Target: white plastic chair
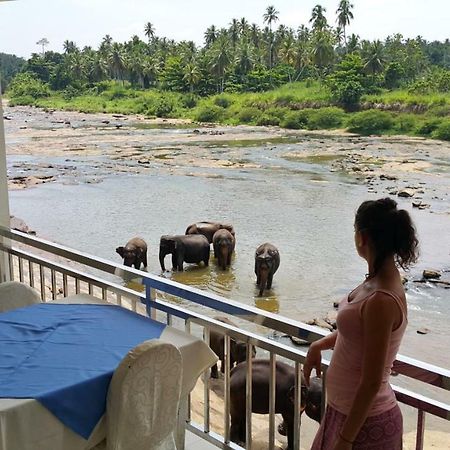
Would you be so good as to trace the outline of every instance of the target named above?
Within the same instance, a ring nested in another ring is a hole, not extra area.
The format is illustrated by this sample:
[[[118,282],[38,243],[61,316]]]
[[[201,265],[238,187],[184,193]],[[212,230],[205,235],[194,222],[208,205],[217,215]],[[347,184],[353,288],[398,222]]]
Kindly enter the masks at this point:
[[[0,313],[42,302],[41,301],[40,296],[36,290],[23,283],[15,281],[6,282],[0,283]]]
[[[111,450],[176,450],[173,433],[176,427],[181,388],[182,360],[180,352],[174,345],[157,340],[151,340],[143,343],[132,349],[122,361],[114,373],[108,392],[106,414],[106,449]]]

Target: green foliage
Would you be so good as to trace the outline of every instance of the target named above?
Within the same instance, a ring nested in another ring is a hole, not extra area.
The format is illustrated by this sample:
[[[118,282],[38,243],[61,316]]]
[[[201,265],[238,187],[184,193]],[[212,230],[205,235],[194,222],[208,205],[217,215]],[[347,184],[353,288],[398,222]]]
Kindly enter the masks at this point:
[[[418,119],[416,115],[412,114],[399,114],[395,119],[394,129],[399,133],[405,134],[413,132],[417,128],[418,124]]]
[[[312,110],[308,109],[304,109],[306,110],[292,111],[288,112],[285,116],[281,123],[282,128],[295,129],[303,129],[307,128],[309,117]]]
[[[260,116],[261,112],[258,108],[252,107],[248,107],[241,109],[237,116],[240,122],[245,124],[253,122]]]
[[[422,136],[429,137],[431,136],[434,131],[438,128],[442,121],[441,119],[435,118],[431,118],[426,120],[421,124],[419,125],[416,131],[417,134]]]
[[[50,91],[48,85],[42,82],[29,73],[20,73],[14,77],[10,84],[8,91],[9,94],[12,99],[16,99],[20,97],[30,97],[36,99],[50,96]]]
[[[339,108],[333,107],[329,107],[327,108],[323,108],[313,111],[309,114],[307,127],[312,130],[324,129],[328,129],[339,128],[342,124],[344,120],[345,114],[343,110]]]
[[[173,104],[167,99],[163,97],[161,97],[157,103],[155,107],[155,115],[158,117],[169,117],[172,112],[174,108]]]
[[[433,132],[432,135],[433,138],[443,140],[450,141],[450,119],[448,119],[442,121]]]
[[[198,99],[196,95],[192,94],[185,94],[187,95],[183,95],[181,99],[181,104],[183,108],[190,109],[194,108],[197,104],[198,103]]]
[[[364,65],[360,56],[356,54],[348,54],[345,57],[337,67],[336,71],[331,75],[329,75],[327,80],[331,91],[333,100],[338,104],[348,110],[354,110],[359,104],[361,97],[364,92],[363,84],[364,82]]]
[[[261,126],[278,126],[280,123],[280,118],[276,116],[269,113],[263,113],[263,114],[259,116],[256,120],[256,125]]]
[[[395,89],[400,87],[405,76],[405,71],[401,64],[396,61],[391,61],[387,67],[384,76],[384,84],[386,88],[391,89]]]
[[[8,85],[12,78],[22,70],[25,64],[25,60],[14,55],[6,54],[0,52],[0,71],[1,89],[1,93],[7,90]]]
[[[224,108],[228,108],[231,104],[232,103],[229,97],[222,95],[214,98],[214,104],[217,106]]]
[[[194,112],[194,120],[201,122],[219,122],[223,117],[224,109],[220,107],[215,105],[209,106],[204,106],[197,108]]]
[[[369,110],[357,113],[356,113],[348,120],[348,130],[362,135],[379,134],[388,130],[393,126],[393,120],[392,115],[384,111],[373,110]]]

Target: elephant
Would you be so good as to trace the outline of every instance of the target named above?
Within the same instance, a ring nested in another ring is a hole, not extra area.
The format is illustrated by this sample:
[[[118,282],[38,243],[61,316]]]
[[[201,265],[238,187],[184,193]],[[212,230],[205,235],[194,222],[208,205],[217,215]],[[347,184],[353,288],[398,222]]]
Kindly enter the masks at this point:
[[[275,413],[281,413],[284,422],[280,426],[281,430],[285,427],[288,440],[288,450],[293,450],[294,444],[295,384],[295,367],[289,365],[280,361],[276,361],[276,370]],[[230,436],[232,441],[239,443],[245,442],[246,432],[246,382],[247,362],[242,362],[232,369],[230,383],[230,405],[231,423]],[[269,414],[269,395],[270,359],[253,359],[252,364],[252,413]],[[309,398],[308,389],[305,384],[302,373],[301,380],[301,404],[300,415],[308,406]],[[321,401],[321,394],[317,397]]]
[[[203,235],[207,238],[209,243],[213,243],[213,237],[214,233],[220,229],[225,229],[229,231],[235,237],[235,232],[232,224],[223,224],[219,222],[207,221],[202,221],[200,222],[194,223],[188,226],[185,232],[186,235],[199,234]]]
[[[208,266],[210,254],[210,246],[206,237],[201,235],[172,235],[174,236],[165,235],[160,238],[160,245],[159,258],[162,271],[165,271],[164,259],[167,254],[172,254],[172,262],[173,270],[183,271],[183,262],[192,263],[199,263],[203,261],[206,267]]]
[[[311,377],[310,380],[310,384],[307,389],[306,399],[306,403],[305,412],[308,417],[320,424],[322,415],[322,380],[317,377]],[[278,431],[281,435],[286,436],[287,432],[286,425],[283,421],[278,427]]]
[[[129,240],[124,247],[122,246],[116,248],[116,252],[123,258],[123,265],[131,267],[133,264],[136,269],[140,269],[141,263],[143,264],[144,268],[147,267],[147,245],[145,241],[140,238],[136,237]]]
[[[224,373],[225,369],[225,363],[224,346],[225,336],[219,332],[211,329],[210,336],[210,348],[214,351],[221,361],[221,372]],[[230,337],[230,368],[232,368],[235,363],[246,361],[246,344],[243,342],[239,342]],[[214,319],[236,327],[234,323],[227,318],[222,316],[214,317]],[[211,378],[218,378],[218,368],[216,363],[211,369]],[[252,357],[256,356],[256,350],[254,346],[252,346]]]
[[[231,257],[235,247],[235,239],[233,235],[226,229],[220,229],[214,233],[212,242],[213,242],[214,255],[216,259],[217,258],[219,266],[224,270],[226,270],[226,267],[231,265]]]
[[[258,247],[255,253],[255,273],[257,277],[256,283],[259,287],[259,296],[262,296],[264,289],[271,289],[274,274],[277,270],[280,264],[280,257],[278,249],[273,245],[269,243],[264,243]]]

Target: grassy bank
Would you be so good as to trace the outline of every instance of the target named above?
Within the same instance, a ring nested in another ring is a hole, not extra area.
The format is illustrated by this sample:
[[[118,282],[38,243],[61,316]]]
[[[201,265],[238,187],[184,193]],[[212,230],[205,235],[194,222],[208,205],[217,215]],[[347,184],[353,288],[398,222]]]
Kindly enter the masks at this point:
[[[273,90],[261,93],[242,93],[224,94],[201,98],[194,95],[152,90],[135,90],[128,86],[110,82],[101,84],[81,95],[75,92],[65,91],[36,98],[27,95],[11,99],[11,104],[26,104],[49,108],[93,113],[97,112],[131,114],[142,114],[149,117],[161,117],[188,118],[198,122],[213,122],[234,125],[240,124],[259,125],[274,125],[290,129],[306,129],[313,130],[346,128],[351,131],[361,134],[405,134],[446,140],[450,140],[450,94],[436,94],[420,95],[401,90],[363,96],[361,103],[361,111],[349,113],[333,105],[330,92],[327,87],[317,82],[292,83]]]

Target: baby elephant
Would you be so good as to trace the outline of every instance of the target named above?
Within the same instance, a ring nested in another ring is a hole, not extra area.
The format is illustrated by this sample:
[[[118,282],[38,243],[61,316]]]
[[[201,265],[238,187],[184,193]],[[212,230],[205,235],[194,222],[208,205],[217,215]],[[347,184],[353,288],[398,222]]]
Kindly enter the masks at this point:
[[[269,243],[264,243],[258,247],[255,253],[255,273],[257,277],[256,283],[259,287],[259,296],[262,296],[265,289],[271,289],[274,274],[277,270],[280,264],[280,257],[278,249],[273,245]]]
[[[225,229],[220,229],[214,233],[213,238],[213,243],[214,255],[218,262],[219,267],[224,270],[231,265],[231,257],[235,247],[235,237],[231,233],[231,232]]]
[[[116,252],[123,258],[123,265],[131,267],[133,264],[136,269],[140,269],[141,263],[143,264],[144,268],[147,267],[147,245],[145,241],[141,238],[135,237],[127,242],[127,243],[124,247],[122,246],[116,248]]]
[[[276,370],[275,412],[282,415],[287,432],[288,444],[288,450],[292,450],[294,446],[294,434],[295,368],[280,361],[276,361]],[[237,365],[231,372],[230,390],[231,440],[238,443],[245,442],[246,432],[246,381],[247,361]],[[252,363],[252,412],[262,414],[269,414],[269,395],[270,361],[265,359],[254,359]],[[301,395],[301,414],[308,404],[308,392],[302,376]]]
[[[221,361],[221,372],[224,373],[225,369],[225,361],[224,346],[225,336],[219,332],[211,330],[210,335],[210,348],[214,351]],[[230,337],[230,367],[232,368],[235,363],[246,361],[246,343],[236,341]],[[225,317],[220,316],[213,319],[220,321],[229,325],[236,326],[232,321]],[[211,369],[211,378],[218,378],[217,363]],[[256,356],[256,350],[254,346],[252,346],[252,357]]]

